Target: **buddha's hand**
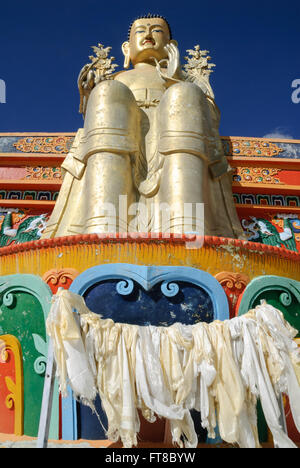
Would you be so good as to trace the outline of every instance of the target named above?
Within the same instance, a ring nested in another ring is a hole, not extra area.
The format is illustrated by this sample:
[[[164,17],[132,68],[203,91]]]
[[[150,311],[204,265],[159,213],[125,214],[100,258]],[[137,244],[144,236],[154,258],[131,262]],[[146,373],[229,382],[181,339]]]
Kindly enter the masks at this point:
[[[168,86],[174,83],[182,80],[181,66],[180,61],[180,56],[178,48],[172,43],[165,45],[165,49],[168,54],[168,59],[163,59],[158,62],[154,57],[154,59],[156,64],[156,68],[161,78],[165,81]]]
[[[96,85],[95,72],[91,69],[90,65],[86,64],[81,70],[78,77],[78,88],[86,91],[91,91],[95,86]]]

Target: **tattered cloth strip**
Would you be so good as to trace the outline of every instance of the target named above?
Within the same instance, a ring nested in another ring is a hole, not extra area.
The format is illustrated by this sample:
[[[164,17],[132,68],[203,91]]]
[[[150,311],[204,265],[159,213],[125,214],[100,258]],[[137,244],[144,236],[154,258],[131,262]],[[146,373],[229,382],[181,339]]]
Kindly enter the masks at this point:
[[[170,421],[173,443],[181,447],[192,448],[197,446],[197,437],[190,414],[191,408],[201,412],[201,425],[207,429],[210,438],[214,438],[217,424],[222,439],[229,443],[235,443],[244,448],[259,448],[257,425],[256,402],[260,399],[266,421],[271,432],[276,446],[283,448],[295,447],[280,425],[280,411],[278,400],[281,391],[288,395],[295,425],[300,432],[300,357],[298,348],[293,339],[297,333],[285,320],[281,312],[264,302],[243,316],[222,322],[202,323],[187,326],[177,323],[169,327],[139,326],[116,323],[89,311],[82,297],[65,290],[61,290],[53,298],[53,304],[47,320],[47,331],[53,341],[62,395],[66,396],[68,383],[76,397],[93,408],[94,400],[98,392],[108,419],[107,438],[113,441],[122,440],[124,447],[129,448],[137,444],[137,437],[140,427],[138,408],[149,422],[154,422],[157,416],[166,418]]]

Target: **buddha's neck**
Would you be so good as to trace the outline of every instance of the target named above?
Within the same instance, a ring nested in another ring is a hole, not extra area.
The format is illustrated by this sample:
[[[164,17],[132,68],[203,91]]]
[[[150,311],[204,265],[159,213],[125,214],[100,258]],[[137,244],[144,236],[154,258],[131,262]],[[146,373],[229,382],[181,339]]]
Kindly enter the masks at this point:
[[[135,69],[142,70],[140,69],[147,70],[153,70],[155,68],[155,64],[147,63],[143,62],[139,62],[141,63],[138,63],[134,65],[134,69]]]

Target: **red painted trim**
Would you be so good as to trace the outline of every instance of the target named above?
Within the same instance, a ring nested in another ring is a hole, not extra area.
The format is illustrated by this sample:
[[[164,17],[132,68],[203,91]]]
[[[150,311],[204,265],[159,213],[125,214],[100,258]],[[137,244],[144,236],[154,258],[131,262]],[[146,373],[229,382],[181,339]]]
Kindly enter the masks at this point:
[[[251,156],[237,156],[226,156],[229,163],[232,167],[264,167],[269,168],[273,167],[280,168],[285,168],[289,170],[299,170],[300,166],[300,159],[288,158],[261,157],[259,158]],[[9,163],[10,166],[22,163],[26,165],[35,163],[43,165],[48,165],[51,167],[62,163],[68,153],[14,153],[0,153],[0,166],[5,165]]]
[[[261,158],[250,156],[227,156],[227,160],[232,167],[249,167],[280,168],[280,169],[284,168],[288,170],[300,170],[300,159],[285,158],[265,157],[259,157]]]
[[[21,165],[25,166],[40,165],[46,167],[60,167],[66,156],[66,153],[30,153],[0,153],[0,166],[14,166]]]
[[[300,185],[288,185],[271,183],[269,184],[264,184],[233,182],[232,187],[234,193],[259,193],[257,194],[286,195],[297,196],[300,192]]]
[[[300,181],[300,165],[298,171],[282,170],[281,170],[277,176],[281,182],[285,183],[285,184],[297,186],[299,189]]]
[[[261,205],[241,204],[235,204],[239,217],[242,218],[252,215],[258,217],[264,217],[268,219],[278,213],[292,213],[296,215],[300,216],[300,207],[282,206]],[[30,200],[4,199],[0,199],[0,206],[8,208],[18,208],[20,209],[27,208],[31,210],[31,214],[35,211],[38,215],[42,212],[51,214],[51,213],[55,206],[56,201]]]
[[[76,134],[76,132],[29,132],[11,132],[7,133],[0,133],[0,139],[1,137],[14,136],[21,136],[19,137],[28,136],[32,137],[39,136],[37,137],[43,136],[47,137],[48,136],[75,136]]]
[[[262,205],[240,204],[235,204],[239,216],[244,217],[248,215],[252,215],[258,217],[267,217],[267,220],[270,216],[274,217],[277,213],[282,213],[293,214],[300,216],[300,207],[282,206],[276,205],[272,206],[268,205]]]
[[[20,209],[25,208],[29,208],[35,211],[40,210],[42,210],[48,213],[48,212],[52,212],[56,202],[55,201],[33,200],[26,200],[8,199],[10,200],[4,199],[0,199],[0,206],[2,207],[13,208],[18,208]]]
[[[195,236],[182,235],[180,236],[171,234],[169,238],[165,238],[163,233],[157,234],[155,239],[153,233],[139,233],[135,235],[122,234],[117,233],[115,234],[105,234],[101,235],[95,234],[89,234],[60,237],[52,239],[44,239],[0,248],[0,256],[16,254],[20,252],[80,244],[88,244],[115,243],[163,244],[184,245],[188,242],[195,240]],[[258,243],[241,240],[214,236],[204,236],[204,246],[209,247],[230,246],[241,249],[258,253],[262,252],[265,254],[297,261],[300,261],[300,253],[281,248]]]
[[[62,183],[61,179],[54,180],[42,179],[25,179],[19,180],[15,179],[0,179],[0,185],[1,189],[18,190],[24,191],[31,190],[54,191],[59,191],[61,187]]]

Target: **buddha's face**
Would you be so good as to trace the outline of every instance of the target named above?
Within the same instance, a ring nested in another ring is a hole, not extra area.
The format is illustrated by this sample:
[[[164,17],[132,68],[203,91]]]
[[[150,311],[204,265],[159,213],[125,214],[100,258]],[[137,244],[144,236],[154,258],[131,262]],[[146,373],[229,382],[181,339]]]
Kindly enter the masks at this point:
[[[167,23],[161,18],[143,18],[135,21],[132,26],[130,34],[129,42],[123,44],[123,51],[125,55],[128,54],[133,65],[143,62],[149,63],[153,62],[152,57],[155,57],[158,61],[164,58],[167,58],[167,53],[164,48],[170,41],[170,36]]]

